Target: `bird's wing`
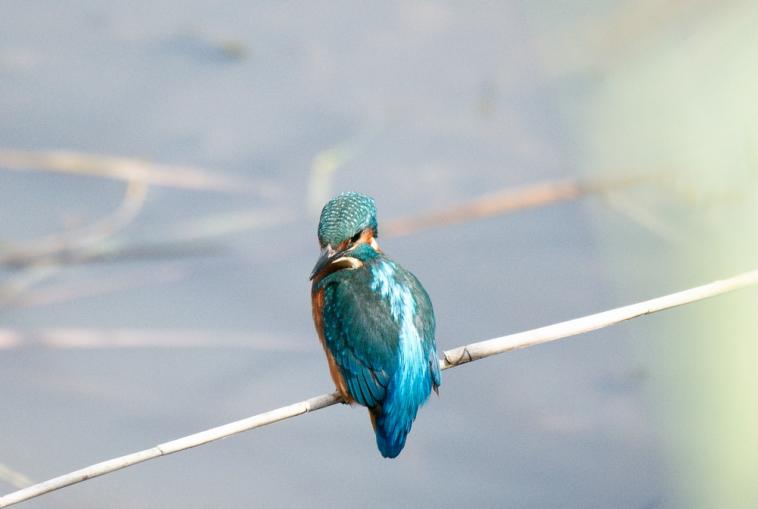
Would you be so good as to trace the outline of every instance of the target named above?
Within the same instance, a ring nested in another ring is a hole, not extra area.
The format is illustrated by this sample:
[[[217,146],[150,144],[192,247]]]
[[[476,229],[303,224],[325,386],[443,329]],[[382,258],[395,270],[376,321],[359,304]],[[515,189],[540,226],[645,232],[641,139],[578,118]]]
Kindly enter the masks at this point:
[[[414,320],[414,324],[419,334],[426,357],[429,364],[429,370],[434,388],[441,386],[441,376],[439,366],[439,361],[437,356],[435,336],[435,317],[430,299],[426,291],[416,277],[408,271],[403,270],[403,275],[406,280],[406,284],[411,290],[415,297],[416,309]]]
[[[334,284],[325,285],[322,310],[323,337],[326,346],[337,364],[351,395],[359,404],[369,407],[375,407],[384,400],[389,382],[397,367],[397,354],[399,338],[399,325],[392,319],[389,304],[371,289],[367,275],[356,273],[364,271],[352,271],[351,277]]]

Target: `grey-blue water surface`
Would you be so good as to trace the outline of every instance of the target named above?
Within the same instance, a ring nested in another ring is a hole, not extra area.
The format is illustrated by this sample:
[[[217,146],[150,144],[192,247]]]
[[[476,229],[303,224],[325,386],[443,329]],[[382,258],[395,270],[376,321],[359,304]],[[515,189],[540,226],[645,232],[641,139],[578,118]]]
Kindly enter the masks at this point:
[[[24,331],[52,328],[196,330],[276,339],[265,344],[176,348],[86,349],[22,348],[0,351],[0,463],[39,481],[94,462],[333,390],[311,321],[308,274],[317,255],[314,207],[309,204],[314,156],[345,143],[355,150],[332,175],[331,193],[354,188],[375,195],[381,219],[445,207],[505,186],[578,175],[575,139],[559,104],[585,93],[592,75],[557,83],[542,66],[540,5],[558,17],[576,14],[529,2],[180,2],[171,0],[114,2],[5,1],[0,9],[0,146],[26,150],[64,149],[200,167],[267,186],[264,193],[237,194],[151,187],[143,213],[121,234],[134,243],[203,216],[246,210],[285,210],[294,220],[220,237],[211,254],[76,265],[56,274],[53,283],[100,282],[116,277],[143,281],[117,292],[29,307],[5,307],[0,313],[3,328]],[[379,457],[365,410],[339,406],[125,470],[30,501],[28,508],[394,507],[647,508],[666,506],[658,437],[646,396],[646,360],[630,353],[629,342],[642,340],[668,317],[652,319],[490,359],[444,373],[442,391],[420,413],[404,453],[394,462]],[[606,261],[588,220],[586,202],[570,202],[384,240],[383,249],[418,275],[432,296],[438,319],[438,344],[442,349],[579,316],[670,290],[661,274],[639,274],[639,293],[622,298],[609,287]],[[20,241],[63,229],[66,217],[88,221],[113,210],[124,188],[120,182],[65,174],[0,172],[0,232],[4,241]],[[644,232],[631,231],[629,259],[655,256],[657,247]],[[18,271],[3,269],[6,280]]]

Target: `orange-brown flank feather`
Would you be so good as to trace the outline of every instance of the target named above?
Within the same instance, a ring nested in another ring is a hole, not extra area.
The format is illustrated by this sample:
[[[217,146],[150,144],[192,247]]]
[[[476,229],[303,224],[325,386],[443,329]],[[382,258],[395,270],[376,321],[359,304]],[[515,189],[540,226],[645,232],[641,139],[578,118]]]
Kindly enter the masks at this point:
[[[326,345],[323,332],[322,312],[324,301],[324,290],[323,288],[312,294],[312,312],[315,325],[317,331],[328,362],[330,373],[333,380],[338,391],[346,403],[352,403],[353,399],[348,392],[346,384],[332,355]]]

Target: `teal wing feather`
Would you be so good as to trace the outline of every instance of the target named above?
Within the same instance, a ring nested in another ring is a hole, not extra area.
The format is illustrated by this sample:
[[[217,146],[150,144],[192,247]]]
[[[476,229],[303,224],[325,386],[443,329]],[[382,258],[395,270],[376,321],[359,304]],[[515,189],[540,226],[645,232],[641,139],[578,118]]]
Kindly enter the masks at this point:
[[[427,399],[431,391],[440,385],[441,380],[434,339],[435,320],[431,303],[427,293],[413,274],[389,260],[381,260],[373,270],[376,290],[388,300],[394,317],[400,324],[399,337],[398,368],[387,389],[387,395],[380,408],[371,409],[378,447],[384,457],[396,457],[402,450],[419,408]]]
[[[325,290],[322,310],[324,341],[338,366],[350,393],[357,403],[369,407],[375,407],[385,399],[390,381],[397,367],[398,359],[399,325],[392,320],[388,303],[371,290],[370,273],[364,269],[337,272],[317,284]]]
[[[439,367],[439,360],[437,355],[435,337],[435,317],[431,301],[426,291],[416,277],[410,272],[403,270],[405,278],[407,278],[407,284],[415,296],[417,308],[414,318],[414,324],[419,333],[422,344],[423,350],[429,365],[429,373],[431,378],[432,386],[435,389],[441,385],[441,375]]]

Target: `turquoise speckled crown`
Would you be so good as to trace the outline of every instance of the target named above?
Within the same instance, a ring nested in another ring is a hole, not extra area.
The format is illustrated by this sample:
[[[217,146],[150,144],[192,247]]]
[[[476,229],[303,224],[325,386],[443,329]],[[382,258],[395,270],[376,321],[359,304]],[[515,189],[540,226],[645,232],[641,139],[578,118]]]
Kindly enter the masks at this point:
[[[344,192],[331,200],[322,208],[318,229],[318,238],[322,247],[329,245],[334,247],[365,229],[369,227],[374,230],[374,236],[378,236],[375,201],[370,196],[355,192]]]

